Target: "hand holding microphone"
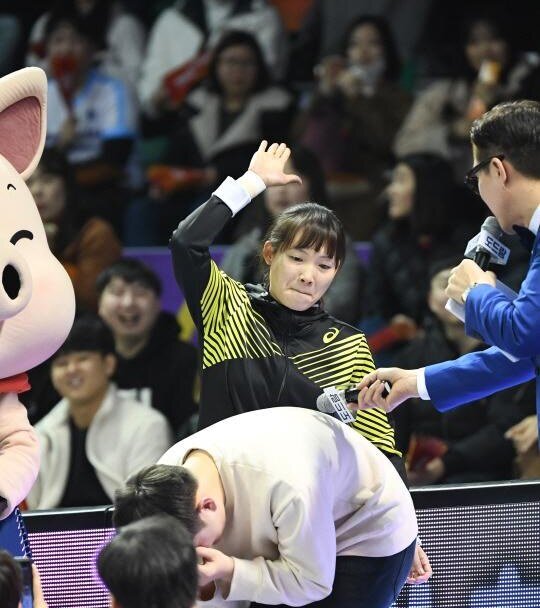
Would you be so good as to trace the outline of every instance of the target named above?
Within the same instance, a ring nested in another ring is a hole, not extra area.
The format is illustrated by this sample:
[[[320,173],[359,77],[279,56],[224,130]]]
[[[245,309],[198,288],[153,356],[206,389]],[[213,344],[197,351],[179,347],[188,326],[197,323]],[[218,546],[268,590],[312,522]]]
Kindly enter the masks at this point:
[[[490,263],[501,264],[506,264],[509,256],[509,249],[499,240],[503,233],[495,217],[490,216],[483,223],[479,234],[469,241],[465,253],[465,258],[473,258],[463,260],[451,273],[445,295],[462,305],[469,290],[477,284],[486,284],[495,286],[496,280],[494,274],[486,271]]]
[[[354,417],[347,415],[350,413],[347,404],[358,404],[359,388],[354,385],[343,390],[339,390],[332,387],[328,388],[317,398],[316,405],[318,410],[325,413],[336,414],[345,422],[353,421]],[[385,398],[391,390],[391,385],[387,382],[383,382],[383,387],[380,395]]]
[[[327,413],[337,413],[340,418],[345,421],[338,411],[341,405],[337,403],[337,409],[332,403],[338,399],[329,397],[327,391],[335,391],[341,399],[341,404],[345,403],[355,404],[354,409],[368,409],[376,407],[389,412],[405,400],[411,397],[418,397],[417,384],[417,370],[405,370],[398,368],[381,368],[366,375],[357,386],[341,391],[334,389],[326,389],[324,393],[317,398],[317,410]]]

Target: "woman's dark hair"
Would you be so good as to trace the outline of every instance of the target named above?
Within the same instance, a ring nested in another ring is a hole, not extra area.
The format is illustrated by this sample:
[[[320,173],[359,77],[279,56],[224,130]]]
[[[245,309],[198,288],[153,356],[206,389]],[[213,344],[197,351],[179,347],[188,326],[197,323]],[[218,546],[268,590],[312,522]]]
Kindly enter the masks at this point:
[[[73,1],[59,0],[52,8],[48,16],[45,27],[44,38],[47,43],[52,33],[60,26],[66,24],[70,26],[81,36],[93,45],[97,49],[105,48],[105,11],[109,12],[105,2],[100,2],[86,15],[78,12]]]
[[[254,92],[260,91],[266,88],[270,81],[270,74],[261,49],[259,44],[255,38],[249,33],[242,31],[229,31],[224,34],[214,49],[211,61],[209,67],[209,72],[206,84],[208,90],[219,94],[223,93],[223,89],[219,81],[217,74],[217,68],[222,52],[233,46],[244,46],[250,48],[254,56],[255,61],[257,65],[256,70],[256,78],[254,86]]]
[[[328,256],[334,259],[337,270],[342,267],[346,252],[345,235],[341,222],[332,210],[313,202],[306,202],[294,206],[282,212],[274,221],[268,231],[264,241],[270,241],[274,252],[280,252],[293,247],[300,249],[307,248],[312,248],[318,251],[325,247]]]
[[[110,329],[102,319],[98,316],[93,314],[87,313],[75,320],[72,328],[65,341],[58,351],[52,356],[52,361],[58,357],[69,353],[82,351],[97,352],[104,356],[115,353],[115,344],[113,335]]]
[[[443,158],[434,154],[420,153],[406,156],[398,160],[398,164],[406,164],[412,171],[415,178],[415,188],[411,213],[406,219],[395,221],[396,225],[402,227],[405,223],[415,236],[426,235],[438,235],[448,228],[451,202],[452,196],[455,192],[456,186],[451,165]]]
[[[200,530],[202,524],[195,506],[195,499],[197,487],[197,482],[193,475],[184,467],[158,464],[145,467],[127,480],[125,488],[115,491],[114,502],[113,524],[117,528],[151,515],[167,514],[175,518],[183,524],[193,536]]]
[[[58,223],[58,231],[55,237],[53,245],[53,253],[60,255],[65,248],[75,237],[82,223],[82,214],[78,204],[78,199],[79,195],[75,181],[74,169],[63,153],[53,148],[46,148],[43,152],[38,167],[39,171],[45,174],[57,176],[61,178],[64,186],[65,196],[65,205]]]
[[[326,206],[328,200],[328,196],[324,172],[316,155],[309,149],[301,145],[292,145],[290,160],[296,172],[308,178],[309,182],[309,195],[310,199]]]
[[[22,579],[22,575],[20,567],[11,555],[6,551],[0,549],[0,606],[3,608],[18,608],[22,593],[23,588]]]
[[[482,24],[488,27],[493,33],[496,38],[505,41],[507,45],[507,61],[505,66],[502,66],[501,81],[505,81],[509,71],[515,63],[517,56],[511,32],[507,25],[508,20],[496,10],[491,10],[487,9],[470,15],[462,22],[460,35],[461,43],[459,46],[461,56],[456,63],[458,71],[461,63],[461,72],[468,80],[473,81],[477,78],[478,74],[469,63],[465,51],[466,47],[470,42],[475,29],[478,25]]]
[[[130,524],[122,529],[100,553],[97,562],[98,571],[103,581],[117,602],[124,608],[191,608],[195,605],[198,586],[197,559],[191,535],[179,521],[169,515],[155,515]]]
[[[349,25],[343,38],[342,47],[342,52],[346,57],[352,33],[358,28],[365,25],[372,25],[378,32],[382,46],[386,65],[384,73],[384,78],[391,81],[395,81],[400,77],[401,67],[401,62],[397,50],[394,37],[389,25],[386,19],[380,16],[372,15],[363,15],[352,21]]]

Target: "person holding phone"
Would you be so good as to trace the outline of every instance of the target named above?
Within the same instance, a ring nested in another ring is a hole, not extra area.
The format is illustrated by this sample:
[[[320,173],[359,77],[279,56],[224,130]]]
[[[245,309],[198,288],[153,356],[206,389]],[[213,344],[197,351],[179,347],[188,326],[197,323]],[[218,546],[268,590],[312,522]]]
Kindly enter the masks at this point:
[[[538,55],[534,53],[519,53],[512,43],[512,37],[506,26],[508,17],[484,8],[482,13],[472,15],[464,21],[461,41],[459,57],[454,58],[453,64],[448,70],[449,76],[435,79],[426,89],[419,94],[398,133],[394,143],[394,153],[399,157],[414,153],[432,152],[442,155],[452,163],[455,175],[459,176],[470,167],[471,157],[469,142],[469,132],[473,121],[496,104],[507,100],[524,98],[539,99],[540,91],[538,84]]]
[[[0,606],[3,608],[49,608],[44,597],[39,574],[37,569],[29,558],[14,558],[11,554],[4,550],[0,550]]]

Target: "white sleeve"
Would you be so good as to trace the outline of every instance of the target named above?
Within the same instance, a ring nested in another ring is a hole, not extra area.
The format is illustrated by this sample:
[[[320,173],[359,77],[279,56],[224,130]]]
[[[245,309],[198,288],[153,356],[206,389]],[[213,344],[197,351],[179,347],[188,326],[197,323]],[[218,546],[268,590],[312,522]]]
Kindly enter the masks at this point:
[[[278,491],[279,496],[273,496],[271,504],[276,506],[272,515],[272,520],[277,532],[279,557],[274,560],[257,557],[251,560],[234,558],[234,571],[227,601],[249,600],[265,604],[285,604],[291,606],[300,606],[321,600],[331,593],[335,574],[336,552],[336,540],[331,501],[324,494],[323,484],[319,481],[313,491],[305,492],[303,496],[293,489]],[[222,591],[218,583],[218,591]]]
[[[425,368],[419,368],[417,371],[417,389],[419,396],[422,400],[431,400],[427,389],[425,377]]]

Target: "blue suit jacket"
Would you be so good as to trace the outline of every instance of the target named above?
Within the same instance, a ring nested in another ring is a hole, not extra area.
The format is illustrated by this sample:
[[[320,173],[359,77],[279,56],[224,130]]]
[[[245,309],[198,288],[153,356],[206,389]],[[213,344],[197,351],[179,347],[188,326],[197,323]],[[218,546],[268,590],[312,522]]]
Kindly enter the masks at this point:
[[[429,366],[425,370],[426,386],[433,403],[439,411],[447,410],[537,377],[536,404],[537,414],[540,410],[540,383],[538,378],[540,359],[540,238],[537,234],[533,247],[529,269],[516,299],[512,301],[498,290],[488,285],[479,285],[470,291],[466,301],[465,317],[467,334],[478,336],[493,347],[484,351],[467,354],[455,360]],[[510,361],[499,348],[519,358],[517,362]]]

